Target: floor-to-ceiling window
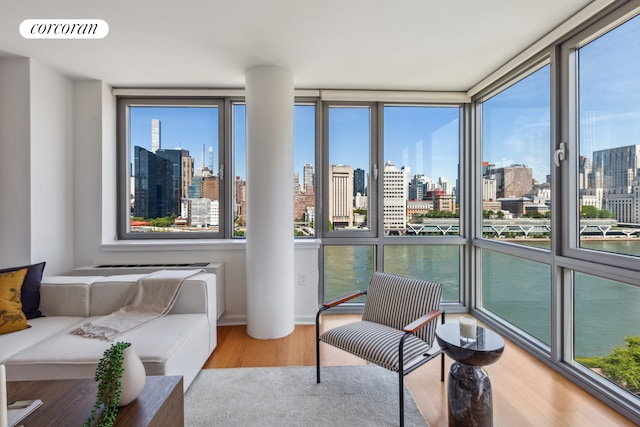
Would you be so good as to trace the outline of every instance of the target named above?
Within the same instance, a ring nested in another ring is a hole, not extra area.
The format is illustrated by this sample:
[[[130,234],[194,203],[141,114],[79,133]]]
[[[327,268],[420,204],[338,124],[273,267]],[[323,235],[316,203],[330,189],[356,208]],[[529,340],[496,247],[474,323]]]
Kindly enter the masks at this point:
[[[640,97],[640,22],[637,6],[628,3],[517,67],[474,97],[475,125],[474,240],[472,244],[476,269],[472,311],[550,363],[570,377],[579,377],[584,387],[636,421],[640,417],[640,254]]]
[[[563,235],[562,260],[564,268],[565,322],[570,332],[564,344],[565,359],[607,389],[614,385],[630,394],[617,393],[622,405],[636,405],[640,388],[640,252],[640,42],[640,17],[631,15],[621,9],[610,17],[580,33],[562,45],[564,109],[562,119],[563,136],[568,143],[568,162],[563,162],[566,178],[567,199],[565,208],[567,229]]]
[[[323,239],[323,299],[328,300],[354,290],[366,288],[373,271],[378,270],[442,282],[444,286],[444,301],[460,303],[461,263],[464,240],[461,236],[461,210],[459,173],[461,161],[461,105],[440,106],[373,103],[332,103],[325,105],[325,131],[324,146],[326,163],[324,185],[325,199]]]
[[[481,226],[477,236],[490,242],[483,245],[477,260],[481,273],[477,277],[481,284],[477,297],[478,307],[514,326],[546,345],[550,345],[551,273],[549,250],[551,239],[552,184],[551,179],[551,78],[549,61],[543,58],[509,81],[483,97],[477,107],[480,126],[481,146],[479,152],[476,179],[480,181],[476,196],[479,207],[476,214],[481,215]]]

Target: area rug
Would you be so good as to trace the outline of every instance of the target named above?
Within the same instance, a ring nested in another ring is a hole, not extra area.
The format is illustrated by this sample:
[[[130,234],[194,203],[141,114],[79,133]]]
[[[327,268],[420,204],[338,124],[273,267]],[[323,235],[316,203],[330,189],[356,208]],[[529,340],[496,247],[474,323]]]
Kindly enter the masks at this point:
[[[322,384],[316,384],[315,367],[238,368],[230,369],[205,369],[200,372],[185,395],[185,427],[308,427],[312,426],[345,427],[399,426],[397,374],[376,366],[362,366],[322,367]],[[419,410],[409,392],[405,387],[405,426],[429,427]]]

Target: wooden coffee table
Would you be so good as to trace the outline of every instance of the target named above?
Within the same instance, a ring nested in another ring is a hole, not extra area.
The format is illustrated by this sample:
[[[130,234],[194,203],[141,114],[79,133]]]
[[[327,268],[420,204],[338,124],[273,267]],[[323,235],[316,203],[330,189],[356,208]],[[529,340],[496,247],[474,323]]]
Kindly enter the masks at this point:
[[[20,423],[29,427],[52,426],[82,426],[89,416],[96,399],[97,389],[97,382],[92,379],[70,379],[64,380],[16,381],[7,382],[8,401],[39,399],[44,403]],[[181,376],[147,376],[144,388],[136,400],[125,406],[120,408],[114,426],[140,427],[151,426],[184,427],[184,406],[183,381]]]

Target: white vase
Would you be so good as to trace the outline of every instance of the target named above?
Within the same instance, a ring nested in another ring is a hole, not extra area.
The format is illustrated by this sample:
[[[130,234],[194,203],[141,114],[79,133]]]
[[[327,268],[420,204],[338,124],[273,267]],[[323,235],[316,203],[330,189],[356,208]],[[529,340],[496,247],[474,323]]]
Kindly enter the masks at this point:
[[[123,371],[121,381],[122,384],[120,398],[118,406],[125,406],[137,398],[144,386],[146,378],[146,372],[143,363],[132,347],[131,346],[124,349],[123,354]]]

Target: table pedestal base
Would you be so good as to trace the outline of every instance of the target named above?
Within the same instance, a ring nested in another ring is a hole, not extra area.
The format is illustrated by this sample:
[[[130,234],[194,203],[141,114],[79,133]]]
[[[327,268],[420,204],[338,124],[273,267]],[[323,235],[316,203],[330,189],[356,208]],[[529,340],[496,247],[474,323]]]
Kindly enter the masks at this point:
[[[485,371],[479,366],[475,366],[467,365],[456,362],[451,367],[448,382],[448,410],[449,426],[454,427],[460,426],[469,427],[489,427],[493,426],[492,392],[490,381]]]

